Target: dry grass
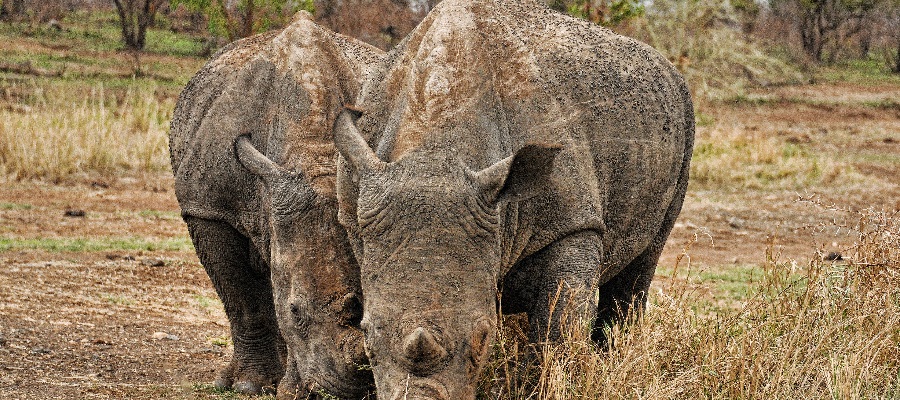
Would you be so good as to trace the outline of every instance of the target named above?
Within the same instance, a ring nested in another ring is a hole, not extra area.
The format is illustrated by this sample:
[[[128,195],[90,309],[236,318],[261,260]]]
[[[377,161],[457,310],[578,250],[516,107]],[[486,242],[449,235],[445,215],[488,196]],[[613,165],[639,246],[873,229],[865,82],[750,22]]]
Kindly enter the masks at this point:
[[[41,85],[26,83],[4,87],[10,98],[18,93],[24,99],[13,107],[0,108],[0,174],[18,179],[35,178],[62,181],[76,173],[89,172],[107,175],[125,172],[159,171],[169,168],[167,145],[168,124],[175,100],[167,96],[157,96],[154,85],[134,83],[121,90],[109,91],[101,84],[82,89],[85,93],[80,93],[65,85]]]
[[[696,309],[700,294],[690,289],[690,277],[677,278],[652,293],[648,309],[625,328],[615,327],[610,330],[613,345],[603,352],[588,344],[582,329],[571,329],[569,339],[559,344],[525,345],[517,324],[507,321],[495,348],[493,363],[483,377],[480,399],[585,399],[636,398],[663,399],[699,398],[703,399],[798,398],[868,399],[900,398],[900,215],[873,211],[849,212],[848,218],[858,221],[852,227],[859,236],[848,262],[837,264],[815,257],[801,271],[779,260],[776,254],[768,252],[762,279],[752,285],[750,298],[739,308],[711,313]]]
[[[747,39],[732,26],[732,22],[737,20],[727,2],[720,0],[679,1],[675,0],[655,0],[648,9],[646,17],[641,19],[631,34],[649,44],[666,56],[683,72],[695,98],[707,100],[723,100],[744,94],[749,87],[802,82],[808,80],[797,68],[769,54],[758,44]]]
[[[751,130],[738,126],[715,125],[698,128],[695,148],[691,166],[691,184],[711,188],[720,188],[724,187],[748,189],[797,189],[852,181],[855,176],[852,166],[829,157],[822,157],[801,144],[789,142],[764,129]]]

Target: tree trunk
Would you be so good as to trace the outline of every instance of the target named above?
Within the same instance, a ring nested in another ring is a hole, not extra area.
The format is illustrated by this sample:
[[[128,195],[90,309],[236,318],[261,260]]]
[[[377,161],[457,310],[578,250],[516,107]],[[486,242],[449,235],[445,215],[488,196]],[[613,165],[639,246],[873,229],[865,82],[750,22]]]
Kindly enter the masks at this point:
[[[806,10],[800,18],[800,31],[802,46],[804,51],[813,61],[817,62],[821,61],[822,35],[820,20],[820,15],[817,10]]]
[[[248,37],[253,34],[254,16],[255,0],[246,0],[246,12],[244,18],[243,24],[243,28],[241,33],[241,37]]]
[[[119,16],[123,42],[125,49],[133,51],[140,51],[145,47],[146,41],[146,30],[148,26],[152,24],[159,6],[164,0],[113,0]]]
[[[134,25],[131,17],[133,12],[132,7],[132,0],[125,0],[125,3],[121,0],[113,0],[116,7],[119,18],[123,43],[126,49],[135,49],[134,36]]]
[[[897,41],[896,39],[897,46],[897,50],[895,54],[894,55],[894,63],[893,72],[896,73],[900,73],[900,39],[899,37]]]

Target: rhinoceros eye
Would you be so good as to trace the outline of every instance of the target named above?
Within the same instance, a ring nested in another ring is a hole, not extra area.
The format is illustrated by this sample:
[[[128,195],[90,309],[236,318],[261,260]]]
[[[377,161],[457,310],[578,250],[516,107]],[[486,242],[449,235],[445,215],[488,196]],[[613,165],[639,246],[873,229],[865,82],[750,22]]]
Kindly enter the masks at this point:
[[[277,217],[287,217],[308,210],[314,202],[315,198],[315,193],[309,185],[303,180],[302,175],[292,175],[290,177],[276,181],[271,186],[270,193],[272,205],[272,213]]]

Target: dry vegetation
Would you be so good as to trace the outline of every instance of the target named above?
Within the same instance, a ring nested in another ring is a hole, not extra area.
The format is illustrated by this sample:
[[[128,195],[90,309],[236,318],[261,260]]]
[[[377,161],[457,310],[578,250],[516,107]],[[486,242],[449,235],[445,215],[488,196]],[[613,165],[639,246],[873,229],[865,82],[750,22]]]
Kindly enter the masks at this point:
[[[135,84],[120,92],[117,98],[100,84],[83,93],[73,92],[72,87],[44,87],[29,83],[8,85],[4,89],[9,98],[19,93],[28,93],[30,105],[21,105],[0,110],[0,173],[16,179],[41,178],[59,182],[76,174],[85,172],[108,175],[124,172],[150,172],[163,171],[169,168],[167,139],[168,125],[175,100],[168,98],[158,99],[153,88]]]
[[[523,341],[521,316],[508,316],[498,337],[491,365],[482,377],[480,399],[719,398],[900,398],[900,107],[900,79],[863,62],[819,70],[805,75],[741,42],[734,32],[719,30],[707,41],[682,28],[701,17],[678,9],[682,23],[646,28],[687,75],[698,96],[697,142],[687,203],[661,263],[646,311],[629,326],[611,328],[612,346],[601,350],[588,343],[575,323],[566,342],[532,346]],[[36,29],[25,35],[0,25],[0,55],[16,65],[31,65],[31,73],[0,72],[0,261],[0,390],[11,398],[245,398],[215,391],[207,384],[229,355],[226,320],[192,252],[171,191],[167,149],[167,127],[178,90],[205,60],[188,55],[203,48],[190,38],[172,36],[165,42],[151,40],[140,74],[126,55],[115,52],[116,34],[107,16],[72,23],[63,33]],[[846,208],[826,206],[826,200],[796,202],[797,194],[816,193]],[[164,327],[182,338],[171,343],[147,338]],[[762,88],[760,84],[799,82],[811,77],[819,84]],[[78,220],[62,216],[72,206],[87,209],[88,217]],[[143,260],[164,258],[166,267],[143,267]],[[829,251],[841,252],[842,260],[825,261]],[[42,371],[42,382],[34,382],[28,370]],[[31,282],[41,282],[40,291],[23,288]],[[151,29],[151,38],[170,37]]]
[[[750,87],[801,83],[809,79],[798,68],[768,53],[760,46],[727,24],[737,20],[719,0],[680,1],[676,0],[658,0],[647,12],[647,17],[634,21],[633,26],[623,27],[626,32],[650,44],[666,56],[683,72],[695,97],[713,100],[726,100],[745,93]]]
[[[560,344],[525,345],[516,322],[506,324],[496,345],[494,363],[485,376],[483,398],[497,399],[648,398],[652,399],[819,398],[848,399],[898,398],[900,389],[900,225],[897,213],[868,210],[845,212],[856,224],[846,227],[857,233],[857,240],[846,262],[825,261],[821,253],[804,266],[781,261],[770,247],[760,275],[748,285],[748,297],[734,308],[711,313],[696,309],[703,296],[695,287],[689,265],[676,264],[675,270],[686,269],[654,287],[649,306],[642,315],[632,317],[632,326],[611,328],[612,345],[603,351],[587,344],[583,329],[571,329],[569,339]],[[678,264],[690,259],[679,258]]]

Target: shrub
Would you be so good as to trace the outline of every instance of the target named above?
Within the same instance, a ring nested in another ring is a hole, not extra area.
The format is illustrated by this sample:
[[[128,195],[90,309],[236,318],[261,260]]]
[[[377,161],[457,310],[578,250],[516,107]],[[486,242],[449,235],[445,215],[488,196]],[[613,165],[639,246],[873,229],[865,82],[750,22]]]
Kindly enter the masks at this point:
[[[635,33],[636,37],[648,43],[662,53],[683,72],[695,96],[705,99],[720,100],[742,95],[748,87],[802,82],[807,78],[795,67],[766,53],[761,46],[741,34],[741,26],[727,2],[720,0],[700,0],[690,1],[668,0],[656,0],[646,9],[646,16]]]

